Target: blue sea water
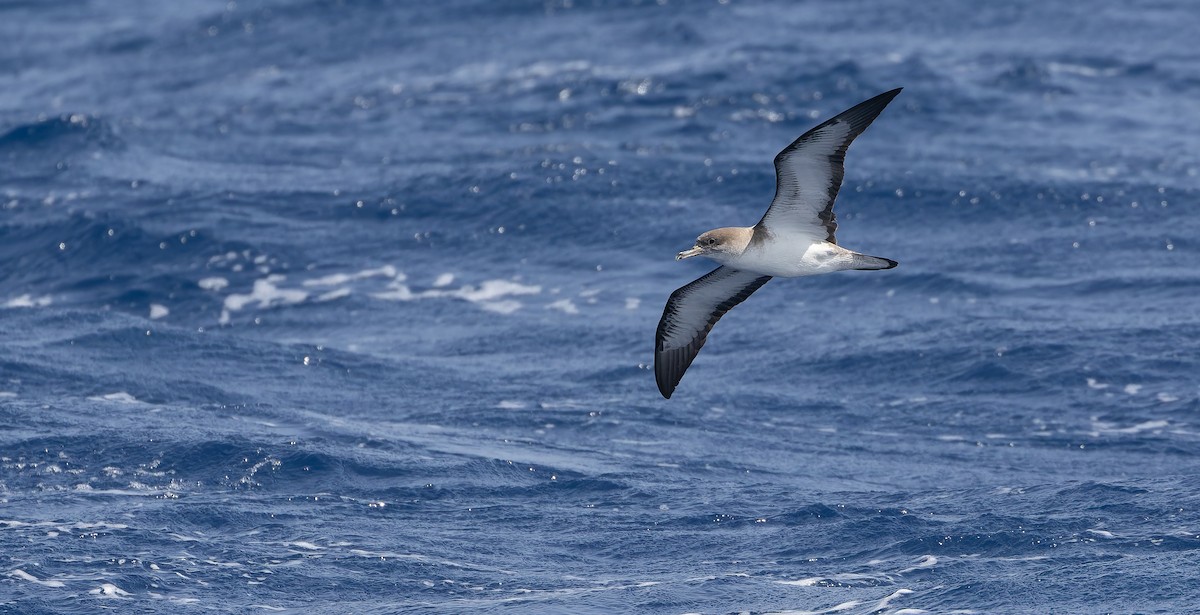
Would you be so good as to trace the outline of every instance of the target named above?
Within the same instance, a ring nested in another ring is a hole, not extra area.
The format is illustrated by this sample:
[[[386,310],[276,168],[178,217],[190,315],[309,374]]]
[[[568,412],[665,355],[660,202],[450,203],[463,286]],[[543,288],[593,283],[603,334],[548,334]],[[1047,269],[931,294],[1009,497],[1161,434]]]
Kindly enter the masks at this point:
[[[621,0],[486,1],[182,0],[0,0],[0,612],[9,613],[1182,613],[1200,610],[1200,273],[1200,46],[1200,14],[1188,0],[968,3]],[[672,259],[705,229],[754,223],[773,195],[773,154],[820,120],[882,91],[906,88],[850,151],[838,212],[842,245],[900,261],[899,269],[773,281],[722,320],[671,401],[659,398],[652,371],[654,330],[667,295],[712,265]]]

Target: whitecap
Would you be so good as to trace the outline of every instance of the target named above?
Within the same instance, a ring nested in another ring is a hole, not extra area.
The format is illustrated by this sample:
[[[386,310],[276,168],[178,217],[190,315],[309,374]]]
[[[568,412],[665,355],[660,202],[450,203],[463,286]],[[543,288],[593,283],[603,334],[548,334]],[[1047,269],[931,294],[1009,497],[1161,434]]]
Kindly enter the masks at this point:
[[[1127,427],[1117,428],[1108,423],[1097,423],[1097,431],[1110,434],[1133,434],[1145,431],[1161,430],[1169,426],[1169,422],[1165,420],[1149,420]]]
[[[388,286],[391,290],[380,292],[372,293],[371,296],[378,299],[398,301],[409,301],[418,298],[408,287],[398,279]]]
[[[497,279],[484,281],[478,288],[466,286],[449,294],[476,303],[489,301],[509,296],[537,294],[541,292],[541,286],[526,285],[506,280]]]
[[[898,571],[898,574],[902,574],[935,566],[938,562],[937,556],[929,555],[923,555],[913,566]]]
[[[110,597],[127,597],[133,595],[111,583],[103,583],[100,587],[90,590],[88,594]]]
[[[438,288],[417,292],[412,291],[406,284],[402,284],[403,277],[396,279],[388,286],[390,290],[370,294],[375,298],[389,300],[407,301],[431,298],[459,298],[476,304],[486,310],[507,315],[523,307],[521,303],[509,297],[540,294],[541,286],[522,284],[514,281],[498,279],[484,281],[479,286],[465,285],[455,290],[445,290]]]
[[[24,294],[7,301],[4,305],[5,308],[21,308],[44,307],[50,305],[52,302],[50,295],[46,295],[39,297],[34,297],[29,294]]]
[[[880,601],[872,612],[877,612],[886,609],[891,601],[900,597],[913,593],[913,590],[909,589],[901,588],[880,600]]]
[[[336,286],[352,281],[373,277],[404,278],[403,274],[398,273],[394,266],[390,265],[385,265],[380,267],[371,269],[366,269],[352,274],[340,273],[312,279],[303,282],[303,286]]]
[[[209,277],[201,279],[197,283],[198,287],[204,290],[215,291],[219,291],[229,286],[229,283],[227,279],[222,277]]]
[[[64,582],[51,579],[43,580],[36,577],[20,569],[15,569],[8,574],[8,576],[37,584],[42,586],[60,588],[65,586]]]
[[[126,392],[120,391],[96,396],[92,396],[87,399],[93,401],[106,401],[124,404],[138,404],[145,403]]]
[[[252,290],[249,294],[231,294],[225,298],[224,306],[227,311],[239,311],[252,302],[257,301],[260,308],[265,308],[277,305],[287,305],[299,303],[308,298],[308,292],[296,289],[281,289],[276,284],[285,280],[287,276],[279,275],[271,275],[255,281]]]
[[[578,314],[579,311],[576,305],[569,299],[564,298],[553,302],[547,305],[546,304],[546,309],[556,309],[568,314]]]
[[[325,302],[343,298],[349,296],[353,292],[348,288],[340,288],[325,293],[316,297],[315,302]]]
[[[482,309],[493,312],[503,314],[510,314],[520,309],[522,305],[519,301],[511,300],[504,300],[502,301],[485,302],[480,304]]]
[[[1079,64],[1055,62],[1048,62],[1046,65],[1047,70],[1054,73],[1062,73],[1092,78],[1103,77],[1111,77],[1119,75],[1122,69],[1118,67],[1110,67],[1098,68]]]

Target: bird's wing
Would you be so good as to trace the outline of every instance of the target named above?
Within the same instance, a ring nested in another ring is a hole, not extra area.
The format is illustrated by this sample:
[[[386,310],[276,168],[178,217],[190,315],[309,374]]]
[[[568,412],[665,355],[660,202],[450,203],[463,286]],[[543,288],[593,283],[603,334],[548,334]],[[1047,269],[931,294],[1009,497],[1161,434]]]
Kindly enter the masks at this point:
[[[808,131],[779,153],[774,160],[777,184],[775,196],[770,207],[755,228],[773,234],[802,234],[815,240],[836,243],[835,234],[837,226],[833,208],[844,174],[844,156],[851,142],[866,129],[902,88],[898,88],[874,97],[847,110]]]
[[[698,279],[674,291],[667,302],[657,329],[655,356],[655,374],[660,393],[668,399],[705,342],[709,331],[725,313],[743,301],[772,278],[725,266],[721,266]]]

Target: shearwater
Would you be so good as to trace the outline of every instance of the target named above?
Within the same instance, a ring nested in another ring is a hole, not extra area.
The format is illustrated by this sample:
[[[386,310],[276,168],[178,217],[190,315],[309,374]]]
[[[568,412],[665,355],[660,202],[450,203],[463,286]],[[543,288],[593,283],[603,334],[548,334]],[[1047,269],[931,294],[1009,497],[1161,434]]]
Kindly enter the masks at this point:
[[[900,87],[862,102],[806,132],[775,157],[776,195],[764,216],[755,226],[718,228],[701,234],[692,248],[678,253],[677,260],[701,255],[720,263],[720,267],[673,292],[667,302],[656,332],[655,373],[659,392],[668,399],[704,344],[711,329],[724,314],[750,296],[773,277],[798,277],[848,270],[876,270],[897,267],[897,261],[853,252],[838,245],[835,236],[837,225],[833,206],[844,176],[844,156],[851,142],[863,132],[900,91]]]

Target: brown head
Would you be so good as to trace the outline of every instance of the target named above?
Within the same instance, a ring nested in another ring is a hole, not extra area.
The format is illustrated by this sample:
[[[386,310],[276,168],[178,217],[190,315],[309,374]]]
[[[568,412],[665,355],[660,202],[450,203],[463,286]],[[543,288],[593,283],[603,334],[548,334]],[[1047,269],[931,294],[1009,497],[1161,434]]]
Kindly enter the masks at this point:
[[[705,256],[721,263],[725,258],[739,256],[745,249],[753,235],[753,228],[737,227],[727,227],[712,230],[702,234],[697,238],[694,248],[677,253],[677,260],[698,256]]]

